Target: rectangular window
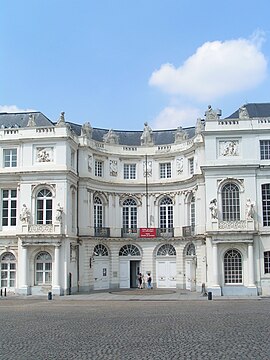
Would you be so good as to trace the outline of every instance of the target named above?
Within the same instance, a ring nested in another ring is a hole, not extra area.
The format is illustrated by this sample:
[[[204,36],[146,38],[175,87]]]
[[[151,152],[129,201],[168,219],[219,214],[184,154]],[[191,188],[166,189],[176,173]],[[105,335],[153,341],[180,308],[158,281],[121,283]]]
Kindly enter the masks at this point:
[[[194,159],[192,158],[190,158],[188,162],[189,162],[189,174],[192,175],[194,174]]]
[[[95,176],[102,177],[103,175],[103,162],[98,160],[95,160]]]
[[[16,167],[17,165],[17,149],[4,149],[3,152],[4,160],[3,158],[4,167]]]
[[[266,274],[270,274],[270,251],[266,251],[265,253],[264,251],[264,273]]]
[[[160,166],[160,178],[171,178],[171,163],[161,163]]]
[[[136,164],[124,164],[124,179],[136,179]]]
[[[269,160],[270,158],[270,140],[261,140],[260,143],[260,156],[261,160]]]
[[[13,189],[11,190],[2,190],[2,226],[16,226],[17,210],[17,190]]]
[[[270,226],[270,184],[263,184],[262,187],[262,203],[263,221],[263,226]]]

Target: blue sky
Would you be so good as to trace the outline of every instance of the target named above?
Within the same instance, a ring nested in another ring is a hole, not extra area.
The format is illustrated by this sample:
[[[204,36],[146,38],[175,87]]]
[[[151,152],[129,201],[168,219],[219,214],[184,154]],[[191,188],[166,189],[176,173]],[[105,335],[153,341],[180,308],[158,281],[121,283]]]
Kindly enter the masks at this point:
[[[77,123],[89,121],[93,127],[134,130],[141,130],[146,120],[154,129],[194,126],[198,117],[203,117],[208,104],[221,109],[225,118],[246,102],[270,102],[269,62],[270,52],[270,0],[247,1],[237,0],[216,1],[208,0],[120,0],[73,0],[1,0],[0,23],[0,39],[2,46],[0,58],[0,111],[16,111],[32,109],[42,112],[52,120],[57,120],[61,111],[65,111],[67,120]]]

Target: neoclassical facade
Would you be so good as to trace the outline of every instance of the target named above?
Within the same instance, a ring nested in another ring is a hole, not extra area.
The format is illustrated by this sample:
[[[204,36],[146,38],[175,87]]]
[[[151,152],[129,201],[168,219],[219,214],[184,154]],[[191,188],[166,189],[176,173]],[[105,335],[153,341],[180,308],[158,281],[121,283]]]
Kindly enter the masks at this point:
[[[1,288],[20,294],[44,294],[51,290],[56,296],[93,290],[137,287],[138,273],[151,274],[153,286],[159,288],[176,288],[200,292],[203,284],[217,296],[228,295],[270,295],[270,104],[247,104],[227,118],[221,118],[221,111],[209,107],[202,119],[197,119],[195,127],[153,131],[146,122],[142,131],[117,131],[94,128],[88,123],[81,125],[67,122],[63,112],[55,123],[39,112],[9,114],[0,112],[0,167],[1,207],[0,242]]]

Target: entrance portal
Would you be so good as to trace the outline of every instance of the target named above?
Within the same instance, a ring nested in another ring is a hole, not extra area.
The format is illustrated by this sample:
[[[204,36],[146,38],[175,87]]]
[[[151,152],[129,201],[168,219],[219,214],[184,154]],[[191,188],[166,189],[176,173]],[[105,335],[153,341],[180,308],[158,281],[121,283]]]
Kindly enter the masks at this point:
[[[124,246],[120,249],[119,253],[120,259],[120,285],[119,283],[120,288],[133,288],[137,287],[137,275],[139,274],[140,270],[140,262],[141,264],[140,255],[141,257],[140,251],[137,246],[129,244]]]

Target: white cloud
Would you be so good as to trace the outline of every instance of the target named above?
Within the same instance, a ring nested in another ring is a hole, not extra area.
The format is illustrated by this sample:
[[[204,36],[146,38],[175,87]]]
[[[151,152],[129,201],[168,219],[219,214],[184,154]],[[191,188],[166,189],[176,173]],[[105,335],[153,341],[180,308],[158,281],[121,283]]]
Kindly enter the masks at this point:
[[[163,109],[154,120],[151,124],[154,129],[161,129],[176,128],[180,126],[184,127],[195,126],[197,118],[202,114],[200,109],[189,107],[181,108],[170,106]]]
[[[31,109],[21,109],[19,108],[15,105],[0,105],[0,112],[14,113],[21,112],[33,112],[37,110]]]
[[[253,88],[265,79],[267,70],[267,61],[264,55],[260,50],[261,45],[264,40],[264,34],[257,30],[250,39],[240,39],[221,42],[221,41],[206,42],[190,57],[178,68],[171,64],[163,64],[160,69],[153,72],[149,81],[150,85],[155,86],[170,94],[185,95],[200,101],[211,101],[222,96]]]

